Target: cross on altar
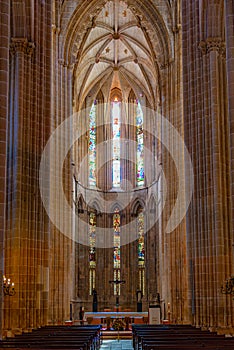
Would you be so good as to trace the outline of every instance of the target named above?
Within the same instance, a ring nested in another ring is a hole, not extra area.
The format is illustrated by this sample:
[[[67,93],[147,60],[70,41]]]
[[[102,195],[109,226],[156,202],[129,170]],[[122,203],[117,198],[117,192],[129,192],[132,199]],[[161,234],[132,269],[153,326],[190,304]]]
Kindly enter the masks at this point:
[[[127,282],[124,280],[120,280],[116,279],[118,280],[112,280],[108,282],[110,283],[117,286],[118,285],[124,284]],[[119,290],[120,289],[116,288],[116,303],[117,313],[119,310]]]

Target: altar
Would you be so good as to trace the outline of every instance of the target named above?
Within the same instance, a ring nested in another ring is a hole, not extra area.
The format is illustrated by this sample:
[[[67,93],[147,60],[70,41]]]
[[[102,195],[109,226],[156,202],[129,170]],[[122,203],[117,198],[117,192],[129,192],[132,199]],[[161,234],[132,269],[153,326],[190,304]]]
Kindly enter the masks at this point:
[[[87,321],[91,318],[94,322],[91,323],[106,323],[106,319],[109,318],[114,319],[119,318],[124,319],[128,316],[131,320],[131,323],[144,323],[148,321],[148,312],[134,312],[128,311],[130,312],[122,311],[117,311],[119,312],[113,311],[110,311],[106,312],[85,312],[85,318]]]

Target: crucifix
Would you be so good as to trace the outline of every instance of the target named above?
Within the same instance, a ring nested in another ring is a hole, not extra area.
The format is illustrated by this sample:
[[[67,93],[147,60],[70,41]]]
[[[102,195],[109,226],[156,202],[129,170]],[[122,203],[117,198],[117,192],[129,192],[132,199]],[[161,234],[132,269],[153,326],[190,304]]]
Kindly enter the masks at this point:
[[[110,283],[117,286],[116,291],[116,307],[118,313],[119,310],[119,292],[118,285],[124,284],[127,282],[124,280],[120,280],[116,279],[118,280],[110,280],[109,283]]]

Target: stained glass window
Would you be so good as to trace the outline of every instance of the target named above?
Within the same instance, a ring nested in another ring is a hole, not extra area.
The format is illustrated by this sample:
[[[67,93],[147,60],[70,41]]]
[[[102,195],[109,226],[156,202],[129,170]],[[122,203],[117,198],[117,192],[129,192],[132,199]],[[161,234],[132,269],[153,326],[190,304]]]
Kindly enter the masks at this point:
[[[113,165],[112,169],[113,173],[112,175],[113,187],[119,187],[120,185],[121,178],[120,177],[120,129],[120,115],[121,103],[119,102],[113,102],[112,105],[112,135],[113,147],[112,151],[113,159]]]
[[[142,292],[144,296],[145,293],[145,249],[144,230],[144,213],[141,211],[140,211],[137,218],[138,241],[138,257],[139,277],[139,288]]]
[[[145,261],[145,253],[144,236],[144,216],[143,212],[140,212],[138,215],[137,219],[138,233],[138,264],[140,267],[144,267]]]
[[[119,211],[120,210],[116,209],[114,214],[113,217],[114,238],[114,268],[120,268],[120,216]]]
[[[97,105],[96,101],[95,101],[92,106],[89,116],[89,185],[92,186],[96,186],[96,113]]]
[[[96,214],[94,213],[90,213],[89,218],[89,259],[90,275],[89,294],[92,295],[92,291],[95,287],[95,278],[96,258]]]
[[[94,269],[90,269],[89,274],[89,295],[92,295],[93,291],[94,288],[95,290],[95,282],[96,270]]]
[[[145,179],[144,172],[144,143],[143,124],[143,113],[141,105],[139,101],[137,101],[136,112],[136,132],[137,152],[137,161],[136,159],[137,165],[137,186],[145,185],[144,184],[144,177]]]
[[[113,222],[114,236],[113,240],[114,248],[113,256],[114,274],[114,281],[119,280],[120,280],[120,217],[119,210],[120,209],[116,208],[113,217]],[[120,285],[118,285],[114,284],[114,295],[116,295],[118,289],[118,294],[120,294]]]

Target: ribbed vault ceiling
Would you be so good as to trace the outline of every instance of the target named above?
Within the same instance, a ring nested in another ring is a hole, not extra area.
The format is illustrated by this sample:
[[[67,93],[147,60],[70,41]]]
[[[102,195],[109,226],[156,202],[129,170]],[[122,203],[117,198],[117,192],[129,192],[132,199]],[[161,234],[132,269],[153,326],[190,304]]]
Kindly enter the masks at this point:
[[[140,19],[128,7],[124,1],[115,0],[107,2],[105,6],[93,20],[92,26],[85,36],[79,49],[77,60],[75,75],[75,97],[80,107],[85,99],[90,94],[95,95],[104,85],[108,85],[109,92],[114,88],[120,88],[123,92],[123,97],[125,92],[132,88],[137,96],[144,94],[153,108],[157,99],[157,72],[156,55],[153,51],[151,43],[145,29],[141,25]]]

